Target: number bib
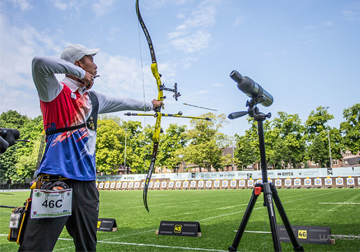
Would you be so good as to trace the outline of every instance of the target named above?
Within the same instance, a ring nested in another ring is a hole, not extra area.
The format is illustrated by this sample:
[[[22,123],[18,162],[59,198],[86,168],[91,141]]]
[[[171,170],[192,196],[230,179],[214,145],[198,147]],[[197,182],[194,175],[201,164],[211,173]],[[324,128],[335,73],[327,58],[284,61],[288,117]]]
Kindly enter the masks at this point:
[[[71,216],[72,202],[72,188],[69,189],[57,190],[56,191],[52,190],[34,189],[33,192],[31,211],[31,216],[30,214],[31,219],[44,218],[53,218],[67,216]]]

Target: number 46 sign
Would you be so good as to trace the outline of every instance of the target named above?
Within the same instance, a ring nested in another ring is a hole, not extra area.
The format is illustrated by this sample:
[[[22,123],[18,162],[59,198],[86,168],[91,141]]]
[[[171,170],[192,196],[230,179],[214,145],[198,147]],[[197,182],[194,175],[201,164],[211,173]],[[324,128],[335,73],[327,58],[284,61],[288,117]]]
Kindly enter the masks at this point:
[[[307,230],[298,230],[298,239],[307,239]]]
[[[32,200],[31,213],[30,217],[33,219],[42,218],[53,218],[71,215],[72,203],[72,189],[56,190],[50,190],[34,189],[33,194]]]

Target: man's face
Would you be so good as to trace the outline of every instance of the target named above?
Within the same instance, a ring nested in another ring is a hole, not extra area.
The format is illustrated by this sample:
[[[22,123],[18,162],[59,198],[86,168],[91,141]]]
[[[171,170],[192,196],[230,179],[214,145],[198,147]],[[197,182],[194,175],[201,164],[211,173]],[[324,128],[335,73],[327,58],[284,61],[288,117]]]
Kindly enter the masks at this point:
[[[97,66],[93,61],[93,56],[89,55],[85,55],[83,58],[75,62],[75,66],[76,65],[80,67],[86,71],[93,75],[96,75],[97,71]]]

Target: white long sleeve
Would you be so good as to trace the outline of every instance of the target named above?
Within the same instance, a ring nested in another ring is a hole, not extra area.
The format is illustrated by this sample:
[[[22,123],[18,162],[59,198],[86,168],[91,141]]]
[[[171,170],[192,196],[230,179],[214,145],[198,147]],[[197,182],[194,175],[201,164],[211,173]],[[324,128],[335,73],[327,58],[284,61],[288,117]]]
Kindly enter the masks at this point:
[[[134,99],[128,98],[117,98],[106,96],[98,92],[94,91],[93,91],[97,97],[99,102],[99,114],[106,113],[128,110],[145,111],[149,111],[153,109],[153,106],[151,102],[146,102],[145,104],[142,102]]]
[[[56,78],[54,74],[65,74],[73,76],[79,79],[83,79],[85,75],[85,71],[81,68],[73,64],[61,59],[54,57],[38,56],[33,59],[32,64],[32,70],[33,80],[38,91],[39,97],[42,101],[47,102],[51,101],[56,98],[61,91],[63,87]]]

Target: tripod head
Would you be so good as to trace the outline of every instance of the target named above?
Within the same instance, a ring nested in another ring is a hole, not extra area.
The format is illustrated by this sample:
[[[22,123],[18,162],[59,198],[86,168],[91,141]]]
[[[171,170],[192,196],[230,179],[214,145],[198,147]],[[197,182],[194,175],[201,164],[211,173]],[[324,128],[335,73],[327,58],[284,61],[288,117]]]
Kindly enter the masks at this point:
[[[228,115],[228,118],[234,120],[232,119],[236,119],[245,115],[249,115],[249,116],[254,118],[257,121],[263,121],[267,119],[265,118],[271,118],[271,113],[265,114],[260,112],[257,106],[255,105],[254,104],[253,99],[249,101],[247,101],[246,105],[248,108],[249,106],[248,111],[244,111],[234,112]]]

